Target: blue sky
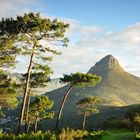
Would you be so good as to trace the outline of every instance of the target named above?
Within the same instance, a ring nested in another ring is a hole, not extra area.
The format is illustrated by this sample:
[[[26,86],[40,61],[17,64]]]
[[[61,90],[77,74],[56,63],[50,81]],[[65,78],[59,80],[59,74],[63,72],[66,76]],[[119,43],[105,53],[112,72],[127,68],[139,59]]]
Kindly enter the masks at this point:
[[[53,77],[58,77],[65,73],[78,72],[76,71],[86,72],[99,60],[106,55],[111,54],[115,56],[119,61],[122,66],[125,70],[134,74],[140,77],[140,13],[140,0],[68,0],[29,0],[0,0],[0,17],[15,17],[17,14],[20,15],[31,11],[36,12],[40,12],[43,17],[56,18],[70,24],[70,29],[66,32],[66,36],[68,36],[70,41],[68,48],[55,48],[63,52],[61,56],[55,56],[53,62],[51,63],[54,73]],[[17,65],[16,71],[21,72],[25,72],[27,68],[27,64],[24,57],[18,57],[19,62]]]
[[[120,30],[129,24],[134,23],[139,21],[140,9],[139,10],[140,1],[138,0],[72,0],[68,1],[64,0],[47,0],[47,3],[48,7],[46,11],[46,14],[70,18],[72,19],[76,19],[80,21],[82,25],[94,25],[103,26],[108,29],[113,31],[117,31]]]

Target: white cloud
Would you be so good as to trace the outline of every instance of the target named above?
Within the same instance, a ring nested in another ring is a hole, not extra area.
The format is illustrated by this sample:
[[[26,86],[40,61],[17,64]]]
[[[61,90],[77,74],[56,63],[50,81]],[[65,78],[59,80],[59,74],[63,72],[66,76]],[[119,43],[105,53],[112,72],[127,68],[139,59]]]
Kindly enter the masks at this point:
[[[140,76],[140,67],[139,63],[140,57],[140,44],[139,40],[140,32],[140,24],[134,24],[125,28],[125,29],[120,32],[113,32],[107,31],[102,27],[92,26],[88,26],[90,27],[80,25],[80,22],[79,22],[75,20],[66,19],[62,19],[65,21],[70,23],[70,28],[67,34],[68,35],[70,39],[70,43],[68,48],[60,47],[57,46],[53,48],[59,50],[63,53],[59,56],[55,56],[51,65],[53,69],[54,73],[54,77],[58,77],[65,73],[70,73],[79,71],[83,72],[87,72],[93,65],[103,57],[106,55],[111,54],[118,59],[123,68],[128,71]],[[135,65],[130,68],[131,64]]]
[[[125,70],[139,75],[140,76],[138,71],[140,71],[139,61],[140,57],[140,24],[138,23],[132,25],[127,27],[120,32],[113,32],[107,31],[101,27],[95,28],[98,26],[92,26],[86,27],[88,26],[82,26],[77,22],[78,25],[72,26],[75,27],[74,32],[71,28],[71,36],[75,36],[76,40],[73,41],[69,46],[69,48],[63,49],[62,50],[62,55],[55,58],[54,57],[53,65],[54,71],[57,76],[62,74],[63,73],[69,73],[79,71],[87,72],[90,68],[92,66],[104,56],[109,54],[113,54],[119,61],[122,66]],[[128,68],[127,66],[134,63],[137,67]],[[79,32],[75,32],[76,30]]]
[[[124,68],[128,71],[140,76],[140,67],[139,63],[140,55],[140,49],[139,45],[140,45],[139,39],[140,31],[140,24],[134,24],[125,28],[125,29],[120,32],[111,32],[107,31],[101,27],[93,26],[81,26],[79,21],[74,20],[66,19],[62,19],[65,21],[70,23],[70,28],[67,34],[69,37],[71,42],[70,43],[68,48],[60,47],[57,46],[53,48],[59,50],[63,53],[59,56],[55,56],[51,65],[54,71],[54,76],[52,77],[58,77],[62,75],[62,74],[75,72],[79,71],[83,72],[87,72],[93,65],[103,57],[106,55],[111,54],[118,59],[123,68]],[[137,65],[130,68],[129,66],[133,64]]]
[[[60,47],[58,50],[62,51],[62,55],[58,56],[55,56],[53,61],[52,63],[52,67],[54,71],[54,77],[62,75],[64,73],[69,73],[78,71],[87,72],[90,68],[92,66],[104,56],[109,54],[113,54],[120,62],[126,70],[127,70],[140,75],[140,68],[139,64],[140,56],[140,23],[137,23],[130,25],[122,30],[123,31],[117,32],[109,31],[97,25],[93,26],[85,26],[81,25],[80,21],[73,19],[64,18],[60,17],[57,17],[56,18],[70,24],[70,28],[67,32],[66,34],[69,38],[70,40],[69,47],[67,48]],[[0,18],[3,17],[11,17],[22,14],[25,12],[33,11],[34,12],[39,12],[43,11],[44,7],[46,8],[46,5],[44,5],[43,0],[37,1],[39,0],[0,0]],[[26,62],[19,58],[19,62],[17,70],[23,72],[21,71],[25,71],[23,67],[24,66],[26,66]],[[127,66],[131,65],[135,63],[136,67],[128,68]],[[50,16],[48,14],[47,17],[54,18],[56,16]],[[40,13],[45,17],[46,17],[45,13]]]
[[[0,18],[5,17],[15,17],[16,15],[20,15],[26,12],[30,12],[32,11],[37,12],[41,11],[42,7],[43,9],[45,5],[42,0],[37,1],[39,0],[0,0]]]

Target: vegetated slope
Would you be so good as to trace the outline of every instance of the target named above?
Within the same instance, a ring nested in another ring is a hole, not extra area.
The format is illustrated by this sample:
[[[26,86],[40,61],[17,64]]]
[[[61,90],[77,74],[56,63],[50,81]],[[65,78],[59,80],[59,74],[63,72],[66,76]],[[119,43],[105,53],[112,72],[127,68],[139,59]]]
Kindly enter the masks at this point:
[[[89,73],[94,73],[98,75],[101,75],[102,79],[101,83],[94,87],[82,88],[75,88],[70,94],[65,106],[64,109],[63,116],[62,114],[61,126],[80,127],[82,120],[82,116],[78,117],[77,114],[76,102],[80,99],[86,96],[92,95],[96,95],[101,97],[104,101],[104,107],[101,107],[101,113],[97,115],[92,116],[88,119],[92,122],[89,127],[93,127],[95,122],[96,124],[101,123],[113,115],[114,116],[122,116],[126,111],[114,109],[112,106],[115,106],[120,107],[129,105],[138,104],[140,103],[140,78],[137,77],[124,71],[122,67],[119,64],[118,60],[115,59],[112,55],[108,55],[102,59],[92,67],[89,71]],[[54,108],[53,108],[56,112],[57,113],[64,94],[68,88],[69,84],[67,86],[60,88],[48,93],[46,93],[50,98],[54,100]],[[53,125],[54,121],[50,122],[53,123],[50,125]]]
[[[123,106],[127,105],[136,104],[140,103],[140,78],[137,77],[124,71],[120,65],[119,64],[118,60],[116,60],[113,56],[109,55],[105,57],[100,61],[101,62],[96,63],[94,67],[93,67],[88,71],[91,73],[95,73],[102,76],[102,82],[93,89],[94,88],[89,88],[88,91],[90,94],[94,93],[107,101],[106,104],[116,106]]]

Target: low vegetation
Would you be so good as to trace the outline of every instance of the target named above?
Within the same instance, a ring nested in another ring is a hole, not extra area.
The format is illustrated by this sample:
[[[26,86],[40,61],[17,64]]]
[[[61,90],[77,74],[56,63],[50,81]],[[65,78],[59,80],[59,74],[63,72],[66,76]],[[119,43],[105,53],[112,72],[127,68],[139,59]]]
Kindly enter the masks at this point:
[[[3,133],[1,130],[0,135],[0,139],[3,140],[37,140],[135,140],[140,138],[136,137],[138,138],[135,137],[135,133],[127,129],[116,129],[104,131],[93,131],[81,130],[77,129],[77,130],[66,128],[68,129],[64,129],[55,131],[51,131],[49,130],[45,132],[39,131],[36,133],[32,132],[29,134],[20,134],[16,136],[15,134],[9,134]]]
[[[33,132],[29,134],[20,134],[16,136],[17,135],[11,134],[6,134],[1,132],[0,135],[0,139],[5,140],[26,140],[24,139],[29,140],[76,140],[74,139],[88,140],[92,139],[93,140],[101,140],[103,133],[103,131],[91,131],[81,130],[77,130],[66,128],[68,129],[64,129],[57,131],[47,131],[43,133],[44,132],[39,131],[36,133]]]

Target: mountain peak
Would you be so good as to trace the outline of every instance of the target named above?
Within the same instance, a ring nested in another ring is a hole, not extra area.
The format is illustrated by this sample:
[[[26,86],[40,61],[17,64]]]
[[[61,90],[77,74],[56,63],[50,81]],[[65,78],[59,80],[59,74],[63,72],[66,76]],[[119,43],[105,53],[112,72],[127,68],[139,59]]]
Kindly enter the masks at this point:
[[[119,62],[116,58],[115,60],[115,57],[112,55],[108,55],[103,58],[97,63],[95,64],[98,65],[102,65],[110,69],[112,69],[120,67]]]
[[[108,55],[103,58],[92,67],[89,72],[92,72],[90,73],[95,72],[99,73],[99,72],[104,70],[105,71],[115,70],[116,71],[123,71],[123,69],[120,65],[118,60],[112,55]]]

